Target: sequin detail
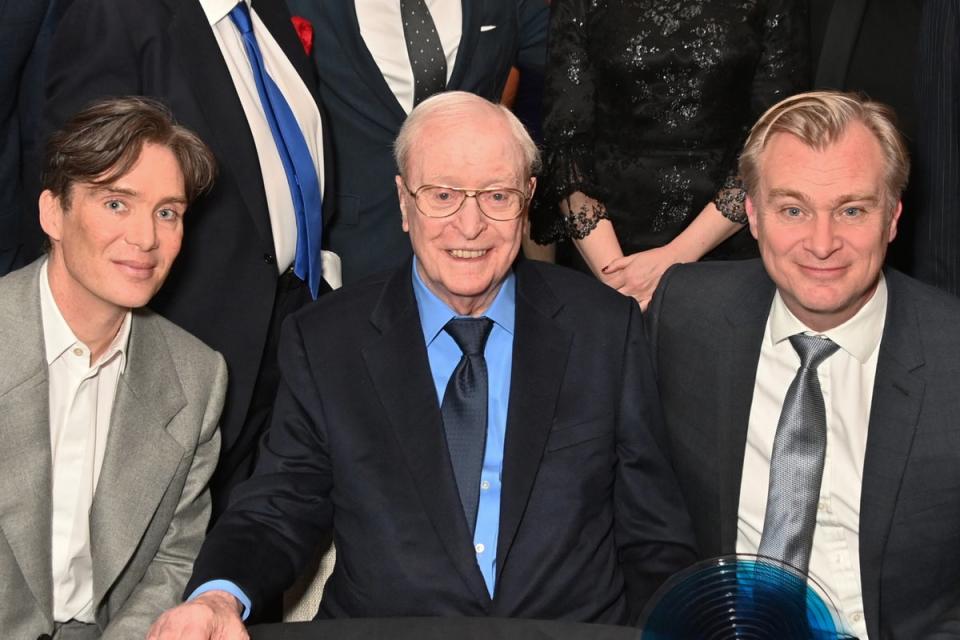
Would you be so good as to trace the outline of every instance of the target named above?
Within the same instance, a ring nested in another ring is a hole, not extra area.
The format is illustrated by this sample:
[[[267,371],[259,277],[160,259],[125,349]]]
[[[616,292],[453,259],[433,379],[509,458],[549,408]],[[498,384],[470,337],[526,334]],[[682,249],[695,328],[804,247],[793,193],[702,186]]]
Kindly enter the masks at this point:
[[[677,235],[707,203],[714,201],[728,219],[744,223],[743,192],[728,183],[736,173],[736,158],[750,125],[771,104],[807,87],[806,20],[798,0],[553,0],[552,7],[550,49],[544,95],[544,163],[531,213],[532,236],[542,242],[589,233],[605,217],[612,221],[625,252],[664,244]],[[564,216],[558,204],[577,190],[603,204],[603,215],[575,210]]]

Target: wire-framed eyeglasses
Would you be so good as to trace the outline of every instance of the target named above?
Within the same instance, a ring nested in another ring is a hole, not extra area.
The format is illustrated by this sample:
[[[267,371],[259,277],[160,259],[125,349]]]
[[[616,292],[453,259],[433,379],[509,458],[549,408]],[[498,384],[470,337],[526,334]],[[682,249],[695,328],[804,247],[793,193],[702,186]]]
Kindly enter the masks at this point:
[[[507,221],[519,218],[528,199],[525,192],[517,189],[501,187],[481,189],[469,189],[427,184],[413,190],[404,182],[404,187],[414,198],[417,209],[423,215],[430,218],[444,218],[452,216],[460,211],[469,197],[476,198],[481,213],[492,220],[499,221]]]

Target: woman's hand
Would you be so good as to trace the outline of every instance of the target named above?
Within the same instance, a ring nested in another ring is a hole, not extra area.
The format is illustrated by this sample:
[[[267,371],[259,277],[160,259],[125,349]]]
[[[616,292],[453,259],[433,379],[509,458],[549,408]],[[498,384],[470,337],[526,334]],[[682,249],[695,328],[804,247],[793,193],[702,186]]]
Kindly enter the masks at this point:
[[[663,247],[656,248],[615,259],[601,270],[601,280],[618,291],[637,300],[641,308],[645,310],[664,272],[673,264],[684,261],[682,256],[669,244]]]

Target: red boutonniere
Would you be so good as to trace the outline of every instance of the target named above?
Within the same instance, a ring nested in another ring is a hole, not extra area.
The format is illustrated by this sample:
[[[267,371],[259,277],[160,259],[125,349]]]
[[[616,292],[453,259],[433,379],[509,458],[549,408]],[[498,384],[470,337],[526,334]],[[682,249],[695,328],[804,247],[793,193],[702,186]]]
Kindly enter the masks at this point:
[[[306,54],[310,56],[312,51],[314,34],[312,24],[307,20],[299,16],[292,16],[291,19],[295,30],[304,48]]]

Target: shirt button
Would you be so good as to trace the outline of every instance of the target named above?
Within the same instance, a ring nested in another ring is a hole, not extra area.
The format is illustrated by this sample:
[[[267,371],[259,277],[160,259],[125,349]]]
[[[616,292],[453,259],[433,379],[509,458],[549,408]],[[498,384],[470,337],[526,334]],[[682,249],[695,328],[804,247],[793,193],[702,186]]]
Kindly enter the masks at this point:
[[[818,511],[823,512],[829,511],[828,510],[828,505],[826,501],[822,500],[818,502]]]
[[[487,490],[491,487],[489,481],[482,481],[481,484],[481,489],[483,490]]]
[[[475,549],[477,554],[481,554],[485,551],[485,547],[483,543],[479,543],[475,545]]]
[[[77,347],[73,349],[73,351],[74,355],[79,356],[77,357],[84,355],[84,351],[81,347]]]
[[[851,617],[853,622],[859,622],[862,620],[863,614],[859,611],[854,613]]]

